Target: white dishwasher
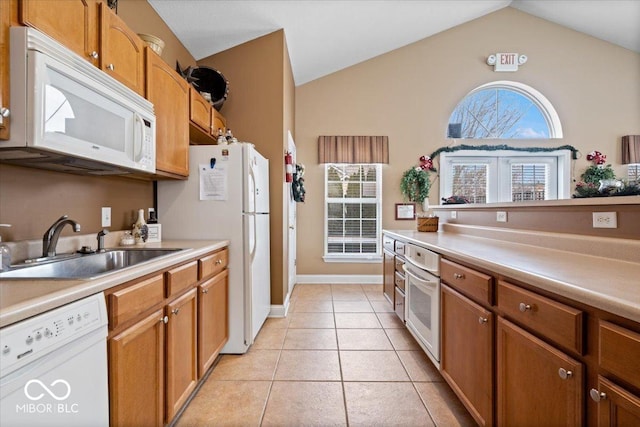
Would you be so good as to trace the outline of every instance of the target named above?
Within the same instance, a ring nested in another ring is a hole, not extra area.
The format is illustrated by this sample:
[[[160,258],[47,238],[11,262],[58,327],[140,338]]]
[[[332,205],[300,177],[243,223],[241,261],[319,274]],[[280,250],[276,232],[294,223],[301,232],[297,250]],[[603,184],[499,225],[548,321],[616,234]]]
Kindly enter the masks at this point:
[[[107,427],[109,423],[108,373],[106,339],[107,335],[107,315],[104,293],[99,293],[0,329],[0,425],[15,427],[24,426]]]

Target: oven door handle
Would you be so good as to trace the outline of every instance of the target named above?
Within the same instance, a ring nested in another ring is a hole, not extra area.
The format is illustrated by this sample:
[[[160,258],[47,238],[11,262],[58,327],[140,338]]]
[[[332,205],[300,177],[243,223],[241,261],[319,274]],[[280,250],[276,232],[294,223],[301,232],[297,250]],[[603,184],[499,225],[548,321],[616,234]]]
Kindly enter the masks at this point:
[[[422,277],[418,276],[412,272],[410,266],[409,268],[405,265],[403,265],[403,269],[407,275],[413,278],[421,283],[429,284],[434,282],[435,281],[426,280]],[[431,276],[435,279],[437,280],[439,279],[435,276]],[[431,275],[431,274],[425,271],[427,274]]]
[[[418,264],[415,260],[411,259],[412,258],[408,256],[404,259],[409,263],[416,268],[429,273],[429,274],[437,276],[438,274],[439,273],[435,272],[436,274],[424,265]]]

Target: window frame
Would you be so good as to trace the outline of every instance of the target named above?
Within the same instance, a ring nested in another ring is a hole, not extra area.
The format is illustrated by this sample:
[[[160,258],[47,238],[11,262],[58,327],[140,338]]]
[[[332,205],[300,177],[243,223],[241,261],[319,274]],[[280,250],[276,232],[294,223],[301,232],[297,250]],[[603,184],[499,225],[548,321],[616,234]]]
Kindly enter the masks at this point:
[[[530,162],[551,163],[550,158],[555,159],[556,165],[555,189],[556,193],[556,199],[569,199],[571,190],[571,153],[566,150],[559,150],[539,152],[528,152],[505,150],[461,150],[453,152],[440,154],[440,166],[441,172],[439,189],[441,197],[448,197],[452,195],[452,185],[450,171],[451,165],[457,163],[485,163],[489,165],[487,173],[487,192],[486,203],[503,203],[507,202],[520,203],[511,201],[511,163]]]
[[[327,163],[322,165],[324,166],[324,199],[323,250],[323,261],[333,263],[378,263],[382,261],[382,164],[362,163]],[[328,204],[338,199],[328,198],[328,184],[329,167],[334,166],[354,165],[363,166],[374,166],[376,169],[376,195],[374,199],[352,198],[341,198],[340,201],[345,202],[348,200],[356,201],[365,200],[376,200],[370,204],[375,204],[377,213],[376,218],[376,236],[375,240],[376,248],[376,253],[363,253],[337,254],[328,252],[328,220]]]

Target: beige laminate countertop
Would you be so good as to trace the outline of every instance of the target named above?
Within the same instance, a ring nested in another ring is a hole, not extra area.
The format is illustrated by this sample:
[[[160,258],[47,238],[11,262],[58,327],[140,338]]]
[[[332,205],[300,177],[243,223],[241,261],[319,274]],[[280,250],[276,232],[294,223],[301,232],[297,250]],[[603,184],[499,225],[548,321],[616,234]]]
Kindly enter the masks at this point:
[[[421,246],[439,253],[523,282],[539,288],[635,321],[640,323],[640,263],[631,262],[524,244],[462,234],[445,232],[420,232],[413,230],[383,230],[391,237]]]
[[[0,280],[0,328],[16,322],[96,293],[101,292],[115,286],[182,262],[198,257],[215,250],[228,246],[230,242],[226,240],[176,240],[159,243],[147,243],[144,248],[180,248],[185,250],[130,268],[114,272],[95,279],[87,280]]]

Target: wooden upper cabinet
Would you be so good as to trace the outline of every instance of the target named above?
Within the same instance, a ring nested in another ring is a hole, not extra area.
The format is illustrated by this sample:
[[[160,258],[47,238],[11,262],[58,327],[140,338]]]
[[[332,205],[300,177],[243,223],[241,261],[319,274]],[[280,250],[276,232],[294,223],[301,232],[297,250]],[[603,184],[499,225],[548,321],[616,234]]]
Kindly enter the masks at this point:
[[[156,117],[156,165],[157,175],[175,178],[187,177],[189,173],[189,161],[188,157],[189,143],[189,84],[153,51],[145,47],[146,57],[146,98],[153,103]]]
[[[222,129],[222,132],[225,133],[227,128],[226,118],[219,112],[214,108],[212,108],[212,127],[211,132],[213,137],[216,138],[218,134],[218,129]]]
[[[211,112],[212,108],[211,104],[204,99],[197,91],[196,89],[190,86],[189,90],[190,94],[190,121],[204,132],[210,135],[211,131]]]
[[[10,10],[11,2],[4,0],[0,0],[0,139],[4,140],[9,139],[10,121],[10,111],[9,94],[10,90],[9,81],[9,46]]]
[[[123,20],[112,12],[105,3],[100,3],[100,42],[101,46],[100,63],[101,69],[139,94],[144,96],[144,44],[137,34],[126,25]]]
[[[19,19],[22,24],[33,27],[55,39],[84,58],[97,65],[98,48],[97,15],[96,0],[21,0],[19,4]],[[4,3],[7,0],[0,0]]]

